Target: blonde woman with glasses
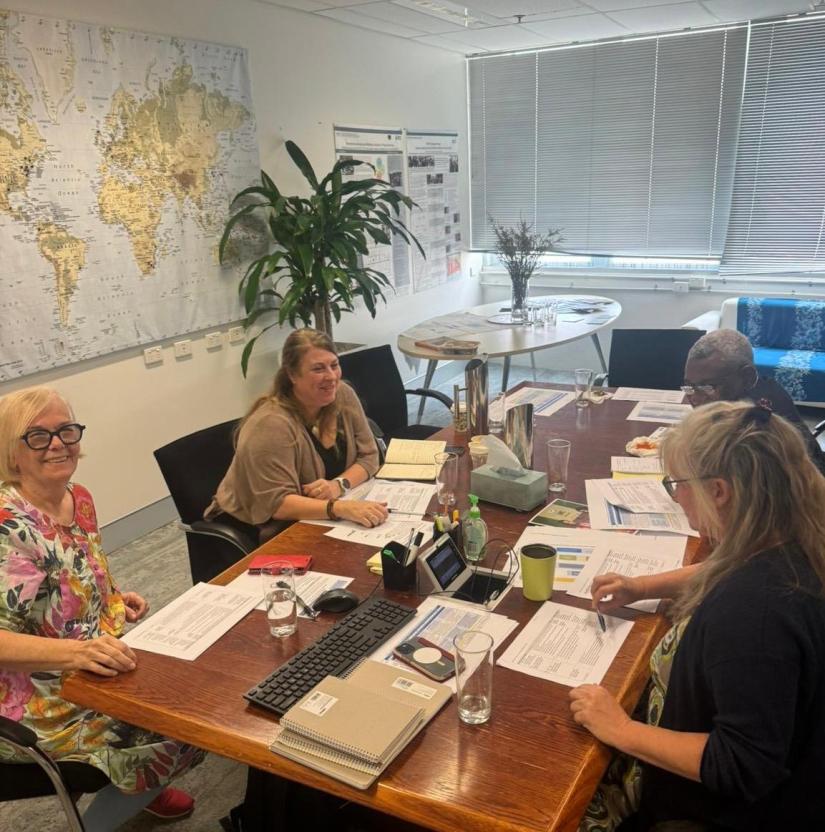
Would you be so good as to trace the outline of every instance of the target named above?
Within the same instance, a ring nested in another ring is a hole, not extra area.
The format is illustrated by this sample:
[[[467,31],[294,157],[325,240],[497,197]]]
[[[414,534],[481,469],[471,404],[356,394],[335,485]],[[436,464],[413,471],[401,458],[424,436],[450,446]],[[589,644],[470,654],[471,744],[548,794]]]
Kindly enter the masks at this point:
[[[87,832],[113,830],[142,809],[167,820],[190,815],[195,801],[187,794],[166,784],[202,760],[203,752],[68,703],[60,694],[63,672],[82,670],[111,678],[136,667],[136,654],[119,639],[125,623],[141,620],[149,606],[138,593],[118,590],[102,548],[92,496],[84,487],[72,481],[80,455],[80,442],[85,430],[61,395],[48,388],[38,387],[9,394],[0,400],[0,715],[33,729],[43,750],[56,760],[84,762],[101,770],[112,780],[95,797],[83,817]],[[28,758],[18,759],[7,746],[0,751],[3,763],[29,762]]]
[[[825,817],[825,601],[825,481],[810,460],[797,429],[762,405],[720,402],[699,408],[668,433],[661,450],[669,488],[694,528],[710,541],[713,550],[704,564],[639,580],[604,574],[593,581],[594,606],[604,611],[643,598],[675,598],[672,613],[675,623],[651,658],[652,684],[646,722],[633,720],[601,685],[584,685],[571,691],[571,716],[599,739],[639,762],[617,778],[618,763],[604,782],[581,823],[585,830],[627,830],[740,830],[750,832],[821,828]]]

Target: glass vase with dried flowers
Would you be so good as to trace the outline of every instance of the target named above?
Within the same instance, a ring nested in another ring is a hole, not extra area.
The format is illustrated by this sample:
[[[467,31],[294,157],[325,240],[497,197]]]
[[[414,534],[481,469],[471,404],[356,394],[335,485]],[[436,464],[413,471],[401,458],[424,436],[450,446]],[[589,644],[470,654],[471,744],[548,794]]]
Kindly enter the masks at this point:
[[[496,239],[495,251],[510,277],[512,285],[510,317],[512,323],[524,323],[527,319],[527,301],[529,281],[542,255],[555,250],[557,245],[563,238],[559,229],[549,229],[545,235],[533,231],[533,225],[522,218],[514,227],[499,224],[491,216],[490,220]]]

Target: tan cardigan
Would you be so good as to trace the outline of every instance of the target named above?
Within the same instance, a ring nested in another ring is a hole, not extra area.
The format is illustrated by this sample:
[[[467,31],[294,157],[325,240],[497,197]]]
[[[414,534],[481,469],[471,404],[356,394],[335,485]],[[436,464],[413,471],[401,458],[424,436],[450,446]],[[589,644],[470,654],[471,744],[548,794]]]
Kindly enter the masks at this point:
[[[271,399],[260,406],[249,418],[241,430],[233,460],[210,505],[203,515],[208,519],[224,511],[244,522],[258,526],[271,520],[285,497],[291,494],[302,495],[301,486],[325,476],[324,466],[302,421],[292,412]],[[378,449],[358,397],[346,383],[341,383],[337,396],[341,424],[346,444],[346,469],[356,462],[372,477],[378,469]]]

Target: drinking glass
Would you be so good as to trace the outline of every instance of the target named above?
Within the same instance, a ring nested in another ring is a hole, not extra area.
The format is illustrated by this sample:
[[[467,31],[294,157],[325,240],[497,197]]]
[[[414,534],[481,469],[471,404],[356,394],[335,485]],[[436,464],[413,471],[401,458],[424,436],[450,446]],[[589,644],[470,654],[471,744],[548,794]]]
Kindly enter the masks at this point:
[[[297,616],[296,593],[294,579],[294,570],[289,566],[281,566],[276,563],[261,572],[266,608],[266,612],[270,633],[274,637],[283,638],[295,633],[297,628]]]
[[[593,372],[589,369],[575,369],[574,374],[575,392],[576,400],[575,402],[576,406],[581,408],[589,406],[590,402],[590,390],[593,378]]]
[[[545,309],[544,324],[545,327],[555,327],[557,323],[557,301],[548,301]]]
[[[571,446],[570,441],[562,439],[551,439],[546,442],[547,454],[547,466],[548,490],[552,492],[560,492],[565,490],[568,476],[568,468]]]
[[[455,490],[457,486],[458,468],[458,456],[453,453],[444,452],[434,455],[436,473],[437,495],[438,502],[442,505],[444,514],[448,514],[448,508],[456,502]]]
[[[455,650],[458,712],[460,720],[468,724],[480,724],[489,720],[491,713],[494,658],[494,644],[492,636],[480,631],[468,630],[454,637],[453,642]]]

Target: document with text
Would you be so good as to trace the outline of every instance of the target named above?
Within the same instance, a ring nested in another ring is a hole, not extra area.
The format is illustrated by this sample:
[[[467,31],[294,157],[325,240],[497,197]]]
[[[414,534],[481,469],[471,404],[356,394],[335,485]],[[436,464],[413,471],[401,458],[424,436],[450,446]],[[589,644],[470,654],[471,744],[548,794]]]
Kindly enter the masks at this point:
[[[660,480],[640,479],[638,480],[600,480],[602,491],[608,501],[613,505],[634,513],[673,513],[678,506],[669,495]]]
[[[203,583],[199,583],[123,636],[123,642],[134,648],[187,660],[194,660],[256,606],[262,597],[261,592],[240,592],[234,588]]]
[[[615,480],[586,480],[585,484],[591,528],[599,530],[640,530],[661,533],[673,533],[699,537],[698,532],[692,529],[684,512],[675,502],[668,513],[634,513],[611,503],[605,490],[604,484],[615,483]]]
[[[545,602],[497,661],[499,666],[571,687],[589,683],[599,685],[633,626],[632,622],[605,615],[607,631],[602,633],[595,613],[551,602]]]
[[[534,416],[548,417],[575,400],[574,392],[525,386],[511,394],[506,394],[504,406],[506,410],[521,404],[532,403],[534,407]],[[489,418],[502,420],[501,403],[500,401],[490,405]]]
[[[657,536],[653,538],[626,535],[622,537],[616,536],[606,544],[596,546],[587,562],[567,591],[571,595],[588,599],[592,597],[592,581],[595,576],[610,572],[631,577],[644,576],[677,569],[683,565],[685,546],[685,538],[676,536]],[[649,599],[630,604],[632,608],[652,612],[656,610],[660,599]]]
[[[638,421],[671,424],[677,424],[693,410],[692,406],[688,404],[679,404],[663,402],[649,402],[639,401],[626,418],[630,421]]]
[[[612,472],[639,474],[658,474],[660,477],[663,473],[662,462],[660,456],[644,457],[616,456],[611,456],[611,468]]]
[[[643,388],[627,387],[620,387],[613,393],[613,400],[618,401],[630,401],[653,402],[679,404],[683,402],[684,394],[681,390],[663,390]]]
[[[294,577],[296,593],[310,608],[316,599],[325,591],[336,588],[346,588],[354,578],[312,571],[309,571],[303,575],[298,575]],[[257,592],[259,596],[259,601],[255,608],[261,610],[265,610],[266,606],[263,596],[263,578],[258,574],[252,574],[244,572],[227,585],[240,592],[251,594]],[[299,603],[297,608],[299,617],[312,618]]]

